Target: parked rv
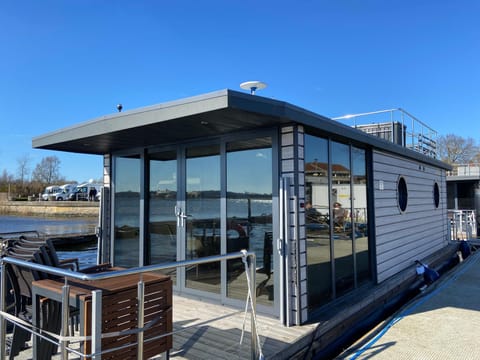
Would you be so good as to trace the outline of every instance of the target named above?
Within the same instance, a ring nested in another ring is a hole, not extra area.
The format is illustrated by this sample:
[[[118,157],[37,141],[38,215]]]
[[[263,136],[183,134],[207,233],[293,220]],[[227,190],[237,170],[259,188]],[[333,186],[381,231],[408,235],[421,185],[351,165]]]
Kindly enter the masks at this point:
[[[98,194],[101,192],[102,184],[90,183],[84,183],[77,186],[75,190],[69,195],[68,199],[72,201],[98,201],[97,193]]]
[[[60,186],[56,185],[50,185],[52,186],[47,186],[41,196],[41,199],[45,201],[52,200],[50,199],[55,199],[54,197],[56,193],[58,193],[60,190]]]
[[[54,194],[54,197],[56,201],[61,201],[68,200],[68,197],[74,192],[76,188],[76,184],[65,184],[59,187],[59,191]]]

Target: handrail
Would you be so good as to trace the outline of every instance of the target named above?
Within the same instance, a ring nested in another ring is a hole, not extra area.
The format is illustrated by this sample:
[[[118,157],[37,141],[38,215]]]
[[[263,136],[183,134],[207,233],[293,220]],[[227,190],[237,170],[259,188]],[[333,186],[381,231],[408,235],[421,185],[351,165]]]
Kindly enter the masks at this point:
[[[363,131],[371,135],[379,137],[428,156],[437,158],[437,131],[432,128],[412,114],[401,108],[394,108],[390,109],[374,111],[347,115],[330,118],[333,120],[341,121],[346,120],[353,121],[353,127]],[[357,122],[357,118],[364,118],[365,116],[367,120]],[[396,128],[395,123],[401,124],[401,129]],[[410,129],[406,126],[410,122]],[[390,115],[387,120],[388,113]]]
[[[243,250],[243,251],[220,255],[209,256],[193,260],[186,260],[161,264],[151,265],[126,269],[110,271],[102,273],[88,274],[81,273],[22,260],[16,258],[5,256],[0,259],[1,274],[0,295],[0,309],[3,313],[5,309],[5,291],[6,287],[5,266],[7,263],[54,275],[57,275],[65,278],[65,286],[67,286],[67,278],[88,281],[99,280],[127,275],[136,274],[169,269],[209,263],[224,260],[228,260],[240,258],[250,258],[250,278],[251,276],[250,290],[251,294],[255,294],[256,253]],[[257,341],[255,323],[255,315],[256,302],[255,296],[252,296],[251,303],[252,310],[251,314],[252,318],[251,323],[251,358],[256,359],[258,354],[257,347]],[[5,354],[6,346],[6,334],[5,317],[0,313],[0,356]],[[92,304],[92,309],[95,309],[95,304]],[[29,331],[36,336],[33,330]],[[92,332],[92,339],[94,334]]]
[[[447,213],[449,220],[450,220],[448,224],[450,229],[450,239],[455,240],[464,240],[473,238],[477,237],[477,221],[476,210],[466,209],[448,209]]]
[[[64,277],[73,278],[73,279],[90,281],[95,280],[100,280],[114,277],[148,272],[163,270],[180,267],[203,264],[217,261],[234,259],[243,257],[244,256],[242,252],[236,252],[223,255],[219,255],[203,257],[200,259],[179,261],[162,264],[153,265],[110,271],[102,273],[88,274],[82,273],[30,262],[11,257],[6,256],[1,259],[2,262],[10,263],[43,272]],[[256,255],[252,252],[247,252],[246,256],[256,260]]]
[[[447,172],[447,176],[468,176],[477,177],[477,179],[480,175],[480,162],[473,162],[471,163],[451,164],[452,168],[452,170]]]

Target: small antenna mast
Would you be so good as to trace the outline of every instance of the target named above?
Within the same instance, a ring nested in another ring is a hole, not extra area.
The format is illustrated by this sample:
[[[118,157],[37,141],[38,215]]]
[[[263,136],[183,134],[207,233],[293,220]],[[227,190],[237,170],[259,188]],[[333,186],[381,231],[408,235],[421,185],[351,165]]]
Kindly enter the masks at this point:
[[[251,95],[255,95],[255,93],[257,90],[261,90],[267,87],[267,84],[263,82],[259,81],[248,81],[240,84],[240,87],[245,90],[250,90]]]

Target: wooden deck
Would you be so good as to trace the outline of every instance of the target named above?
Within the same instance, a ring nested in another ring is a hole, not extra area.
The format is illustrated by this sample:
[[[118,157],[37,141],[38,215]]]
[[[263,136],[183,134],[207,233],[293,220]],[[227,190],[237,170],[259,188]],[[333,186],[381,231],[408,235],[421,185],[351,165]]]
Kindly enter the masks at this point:
[[[170,353],[170,359],[178,360],[189,359],[227,359],[251,359],[250,335],[251,325],[250,311],[246,316],[245,331],[242,345],[240,341],[244,316],[244,311],[225,306],[174,295],[173,300],[173,318],[174,324],[173,347]],[[288,328],[281,325],[278,319],[259,314],[257,316],[258,332],[263,353],[266,359],[291,359],[292,355],[296,353],[301,345],[294,345],[298,340],[303,339],[300,343],[305,343],[305,335],[309,334],[315,327],[315,325],[296,326]],[[19,354],[16,359],[23,360],[32,359],[32,349],[30,341],[29,347]],[[69,359],[79,359],[79,357],[69,354]],[[56,354],[53,359],[61,359],[60,354]],[[160,356],[155,356],[155,360],[164,359]]]
[[[174,325],[173,348],[170,353],[171,359],[249,359],[251,354],[250,341],[250,313],[248,313],[245,328],[245,333],[242,346],[240,341],[244,316],[244,311],[225,306],[210,304],[192,299],[173,295],[173,315]],[[311,332],[315,327],[314,325],[296,326],[288,328],[281,325],[278,319],[261,315],[257,315],[258,332],[265,359],[288,359],[298,350],[293,343]]]

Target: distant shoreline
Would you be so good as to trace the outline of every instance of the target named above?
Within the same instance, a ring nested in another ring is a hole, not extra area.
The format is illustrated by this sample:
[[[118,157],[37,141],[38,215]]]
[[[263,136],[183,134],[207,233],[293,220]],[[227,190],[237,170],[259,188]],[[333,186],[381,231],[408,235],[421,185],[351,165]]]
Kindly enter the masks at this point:
[[[36,216],[53,217],[98,217],[99,213],[99,202],[77,201],[79,202],[69,201],[0,201],[0,215]]]

